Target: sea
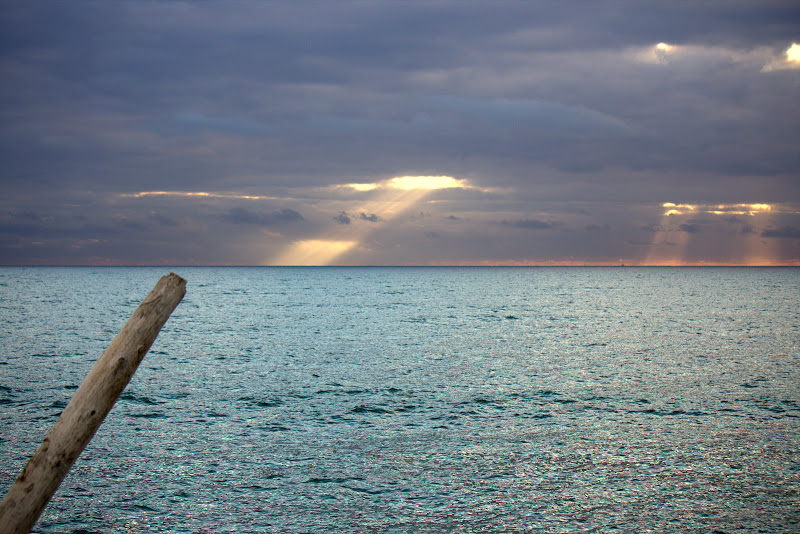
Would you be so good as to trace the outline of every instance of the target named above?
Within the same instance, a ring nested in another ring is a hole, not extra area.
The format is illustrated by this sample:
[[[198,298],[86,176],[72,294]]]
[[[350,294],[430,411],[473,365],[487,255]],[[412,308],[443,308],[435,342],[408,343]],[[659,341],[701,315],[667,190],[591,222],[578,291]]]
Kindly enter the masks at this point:
[[[34,527],[36,533],[350,533],[528,533],[800,533],[800,268],[585,268],[425,267],[223,268],[4,267],[0,271],[0,493],[4,495],[99,356],[161,276],[173,271],[187,280],[187,292],[97,434],[83,452]]]

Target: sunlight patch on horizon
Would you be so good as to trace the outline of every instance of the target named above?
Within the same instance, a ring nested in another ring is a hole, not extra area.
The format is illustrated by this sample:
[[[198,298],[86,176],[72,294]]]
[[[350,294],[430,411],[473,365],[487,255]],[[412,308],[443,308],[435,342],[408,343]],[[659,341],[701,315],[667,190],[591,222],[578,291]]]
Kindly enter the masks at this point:
[[[358,243],[357,241],[322,239],[310,239],[297,241],[275,258],[270,264],[280,266],[322,266],[327,265],[336,258],[355,247]]]

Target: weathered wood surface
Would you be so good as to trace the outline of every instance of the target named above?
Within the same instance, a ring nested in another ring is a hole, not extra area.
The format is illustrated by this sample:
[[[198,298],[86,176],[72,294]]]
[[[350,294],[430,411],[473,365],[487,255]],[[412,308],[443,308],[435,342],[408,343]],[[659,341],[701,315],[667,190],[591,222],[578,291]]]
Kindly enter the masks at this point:
[[[164,324],[185,294],[186,281],[173,272],[162,278],[135,311],[119,333],[95,363],[79,388],[34,455],[11,487],[0,505],[0,534],[28,533],[75,461],[93,436],[130,380]]]

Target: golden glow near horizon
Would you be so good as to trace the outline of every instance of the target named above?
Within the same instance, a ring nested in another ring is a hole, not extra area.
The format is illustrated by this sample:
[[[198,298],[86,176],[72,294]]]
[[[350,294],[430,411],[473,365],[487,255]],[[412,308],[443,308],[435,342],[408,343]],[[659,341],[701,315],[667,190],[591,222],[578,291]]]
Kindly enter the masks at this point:
[[[314,239],[310,240],[301,240],[294,243],[271,262],[272,265],[311,266],[315,266],[326,265],[342,254],[350,250],[359,243],[355,241],[337,240],[323,239]]]
[[[665,53],[670,52],[674,48],[673,46],[663,42],[658,43],[654,46],[657,50]]]

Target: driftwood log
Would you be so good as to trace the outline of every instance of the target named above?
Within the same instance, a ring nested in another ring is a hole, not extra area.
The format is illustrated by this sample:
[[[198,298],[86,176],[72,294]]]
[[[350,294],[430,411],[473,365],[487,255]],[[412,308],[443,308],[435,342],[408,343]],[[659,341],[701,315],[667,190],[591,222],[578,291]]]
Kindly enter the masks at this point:
[[[130,380],[170,315],[185,295],[186,281],[173,272],[162,278],[135,311],[119,333],[98,359],[40,446],[11,487],[0,505],[0,534],[28,533],[75,461],[93,436]]]

